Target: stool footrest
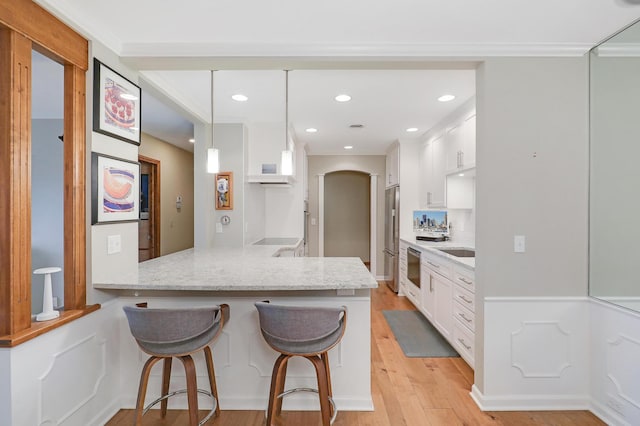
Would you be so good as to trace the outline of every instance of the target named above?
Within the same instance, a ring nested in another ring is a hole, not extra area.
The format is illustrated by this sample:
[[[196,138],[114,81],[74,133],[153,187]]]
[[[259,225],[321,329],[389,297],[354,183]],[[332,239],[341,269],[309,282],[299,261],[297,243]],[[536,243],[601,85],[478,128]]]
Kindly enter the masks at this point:
[[[153,406],[164,400],[179,394],[183,394],[187,393],[187,389],[181,389],[169,393],[158,398],[149,404],[145,407],[142,413],[143,417]],[[215,413],[218,403],[217,399],[213,395],[212,393],[203,389],[197,389],[197,393],[203,394],[212,398],[213,402],[213,407],[209,413],[199,422],[199,425],[202,425],[208,421]]]
[[[316,389],[312,388],[294,388],[292,389],[286,390],[277,396],[277,398],[282,398],[291,394],[298,392],[307,392],[314,393],[318,394],[320,392]],[[331,396],[329,396],[328,399],[332,407],[333,414],[330,420],[330,423],[333,424],[337,416],[338,411],[337,410],[334,402]]]

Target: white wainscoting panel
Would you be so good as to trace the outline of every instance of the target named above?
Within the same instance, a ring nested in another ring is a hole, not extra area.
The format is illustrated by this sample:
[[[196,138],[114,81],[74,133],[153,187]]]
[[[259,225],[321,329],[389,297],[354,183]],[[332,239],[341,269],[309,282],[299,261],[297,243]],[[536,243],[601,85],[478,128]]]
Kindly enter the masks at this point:
[[[591,336],[589,351],[591,362],[590,374],[592,403],[592,411],[610,425],[640,425],[640,314],[608,303],[592,299],[590,324]]]
[[[120,409],[118,397],[119,385],[119,363],[118,348],[120,336],[115,319],[115,312],[121,305],[115,300],[106,303],[97,311],[13,348],[3,350],[0,362],[2,371],[8,365],[10,369],[7,381],[11,386],[7,392],[2,384],[0,408],[0,425],[49,425],[82,426],[103,424]],[[8,402],[9,411],[3,411]],[[11,395],[5,399],[6,393]]]
[[[486,298],[484,304],[484,393],[474,387],[471,394],[483,410],[587,409],[589,405],[589,361],[588,352],[589,332],[588,327],[589,309],[588,298]]]

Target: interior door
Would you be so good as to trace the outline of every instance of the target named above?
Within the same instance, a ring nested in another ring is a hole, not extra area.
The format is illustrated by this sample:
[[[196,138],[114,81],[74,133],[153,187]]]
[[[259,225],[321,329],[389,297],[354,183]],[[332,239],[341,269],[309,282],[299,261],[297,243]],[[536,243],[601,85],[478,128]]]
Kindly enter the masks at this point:
[[[160,210],[159,197],[160,193],[159,184],[159,161],[141,156],[139,158],[141,174],[140,193],[139,242],[138,240],[139,254],[139,263],[154,258],[160,256]]]

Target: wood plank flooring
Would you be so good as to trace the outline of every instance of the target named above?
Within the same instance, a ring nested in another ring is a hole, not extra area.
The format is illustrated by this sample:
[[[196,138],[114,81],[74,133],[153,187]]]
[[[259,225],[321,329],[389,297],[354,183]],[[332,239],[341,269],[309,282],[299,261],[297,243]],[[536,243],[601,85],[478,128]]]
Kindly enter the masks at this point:
[[[375,408],[374,412],[339,412],[334,426],[469,426],[473,425],[512,426],[596,426],[605,425],[596,417],[587,411],[519,412],[481,412],[469,395],[473,379],[473,370],[460,358],[405,358],[382,314],[382,310],[405,309],[415,309],[406,298],[397,297],[382,282],[378,289],[372,290],[372,395]],[[264,411],[222,411],[220,416],[209,421],[206,425],[243,426],[258,426],[265,425]],[[159,417],[159,410],[151,410],[144,418],[144,425],[165,426],[177,426],[188,425],[187,410],[170,410],[165,420]],[[321,424],[319,412],[285,412],[278,420],[281,425],[298,425],[313,426]],[[111,426],[133,425],[133,410],[121,410],[106,425]]]

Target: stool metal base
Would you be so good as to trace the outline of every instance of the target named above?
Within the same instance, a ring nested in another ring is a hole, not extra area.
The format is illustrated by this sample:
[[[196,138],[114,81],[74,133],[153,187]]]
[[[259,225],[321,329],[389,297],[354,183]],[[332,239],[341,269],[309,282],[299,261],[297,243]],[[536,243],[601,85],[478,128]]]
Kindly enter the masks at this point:
[[[143,416],[154,406],[160,402],[174,396],[179,394],[183,394],[187,393],[187,389],[183,389],[171,392],[158,398],[149,404],[145,407],[142,413]],[[218,403],[217,399],[213,395],[211,392],[201,389],[197,389],[197,393],[203,394],[212,398],[213,402],[213,407],[211,411],[198,423],[200,426],[207,422],[215,413]]]
[[[294,388],[292,389],[286,390],[277,396],[277,398],[282,398],[291,394],[298,392],[307,392],[314,393],[318,394],[320,392],[316,389],[312,388]],[[330,403],[332,408],[333,414],[330,420],[330,424],[333,424],[337,416],[338,411],[337,410],[334,402],[331,396],[329,396],[328,399]],[[267,416],[267,412],[265,410],[265,417]]]

